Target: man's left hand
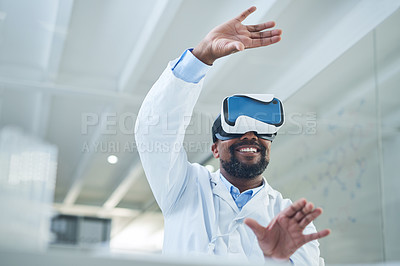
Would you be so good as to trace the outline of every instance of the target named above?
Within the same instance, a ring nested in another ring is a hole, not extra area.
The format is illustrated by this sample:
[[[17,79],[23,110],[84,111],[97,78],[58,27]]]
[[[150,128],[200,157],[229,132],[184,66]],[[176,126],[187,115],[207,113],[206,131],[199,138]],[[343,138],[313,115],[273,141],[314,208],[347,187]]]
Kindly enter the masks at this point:
[[[250,227],[257,237],[260,247],[265,255],[263,256],[279,259],[285,259],[289,260],[290,256],[299,248],[303,245],[309,242],[326,236],[330,234],[330,230],[326,229],[312,234],[304,235],[303,232],[306,227],[322,213],[322,208],[315,208],[311,202],[308,202],[304,199],[300,199],[278,214],[267,227],[263,227],[253,219],[249,218],[245,219],[244,223]]]

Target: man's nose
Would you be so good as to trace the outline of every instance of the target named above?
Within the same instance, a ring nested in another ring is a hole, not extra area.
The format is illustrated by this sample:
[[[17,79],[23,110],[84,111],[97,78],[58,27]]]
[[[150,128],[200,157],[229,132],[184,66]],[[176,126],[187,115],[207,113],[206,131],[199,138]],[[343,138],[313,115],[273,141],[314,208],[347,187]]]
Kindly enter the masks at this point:
[[[250,131],[248,132],[247,132],[240,137],[241,140],[246,139],[253,139],[257,140],[258,138],[256,134],[254,133],[256,132]]]

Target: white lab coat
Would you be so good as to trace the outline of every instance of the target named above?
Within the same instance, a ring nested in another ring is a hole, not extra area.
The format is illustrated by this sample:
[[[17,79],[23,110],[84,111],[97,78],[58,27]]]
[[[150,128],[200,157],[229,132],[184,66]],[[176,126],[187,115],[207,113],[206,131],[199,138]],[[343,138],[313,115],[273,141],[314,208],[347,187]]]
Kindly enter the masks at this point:
[[[163,213],[165,227],[163,252],[170,254],[211,254],[220,255],[236,258],[246,258],[256,261],[263,261],[264,257],[253,232],[243,222],[244,218],[250,217],[258,221],[261,225],[265,226],[282,210],[291,204],[291,200],[283,199],[279,192],[271,188],[265,180],[265,187],[257,193],[240,211],[236,205],[226,187],[220,179],[219,172],[211,173],[204,167],[198,164],[188,162],[186,153],[182,145],[184,138],[184,133],[195,104],[201,91],[203,80],[196,84],[187,82],[175,77],[171,70],[169,65],[149,92],[145,99],[139,112],[135,128],[136,142],[144,170],[155,197]],[[312,241],[302,247],[292,255],[291,259],[297,265],[318,265],[319,254],[318,241]],[[311,224],[305,230],[305,234],[316,232],[315,227]]]

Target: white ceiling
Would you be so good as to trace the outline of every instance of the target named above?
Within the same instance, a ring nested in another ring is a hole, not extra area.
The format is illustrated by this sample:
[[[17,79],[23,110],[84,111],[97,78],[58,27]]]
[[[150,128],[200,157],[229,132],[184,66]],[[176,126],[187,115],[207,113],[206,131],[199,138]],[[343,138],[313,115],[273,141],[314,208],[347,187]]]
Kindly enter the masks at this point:
[[[155,222],[153,232],[158,235],[162,226],[159,212],[146,180],[134,145],[133,126],[135,116],[145,95],[170,60],[176,58],[187,48],[195,46],[211,28],[235,16],[253,4],[259,9],[244,22],[250,24],[274,19],[283,31],[282,43],[263,49],[257,49],[233,55],[217,62],[206,78],[204,90],[196,106],[192,125],[188,128],[194,131],[185,138],[188,143],[201,143],[201,147],[190,148],[189,161],[218,165],[216,161],[210,160],[210,124],[218,112],[222,98],[235,92],[274,93],[284,100],[288,114],[317,112],[320,125],[328,127],[328,120],[357,99],[366,95],[376,96],[374,90],[378,83],[384,103],[381,108],[384,133],[400,127],[400,112],[398,87],[400,68],[399,1],[349,0],[324,1],[314,0],[260,0],[256,1],[226,0],[150,0],[146,1],[126,0],[1,0],[0,5],[0,89],[1,109],[0,126],[14,125],[59,147],[59,158],[55,196],[56,208],[67,213],[115,217],[114,235],[130,225]],[[308,163],[297,169],[298,158],[283,160],[299,144],[297,139],[291,138],[290,130],[296,128],[296,124],[289,121],[283,129],[285,132],[274,148],[271,175],[279,174],[281,178],[272,182],[290,195],[296,195],[296,186],[284,186],[295,172],[307,171]],[[320,138],[316,149],[308,149],[310,162],[318,164],[314,159],[347,134],[345,130],[330,138]],[[102,121],[117,121],[116,125],[107,127],[98,122],[86,127],[85,121],[88,117]],[[106,160],[111,153],[119,157],[118,164],[111,165]],[[366,110],[356,121],[368,120],[371,114]],[[158,250],[159,246],[150,245],[149,249]],[[355,123],[350,118],[343,125]],[[380,79],[375,83],[377,70]],[[304,188],[303,193],[313,194]],[[294,167],[287,169],[288,164]]]

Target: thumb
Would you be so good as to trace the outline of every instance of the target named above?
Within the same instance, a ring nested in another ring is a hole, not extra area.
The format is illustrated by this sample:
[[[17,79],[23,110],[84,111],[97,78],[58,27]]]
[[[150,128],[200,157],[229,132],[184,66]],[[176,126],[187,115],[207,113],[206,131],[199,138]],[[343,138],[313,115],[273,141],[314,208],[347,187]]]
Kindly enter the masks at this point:
[[[231,43],[230,43],[228,47],[228,51],[229,50],[233,52],[243,51],[245,47],[244,47],[243,43],[236,41]]]
[[[259,239],[263,238],[265,230],[265,228],[258,223],[258,222],[253,219],[249,218],[246,218],[244,221],[245,224],[249,227],[250,227],[257,237]]]

